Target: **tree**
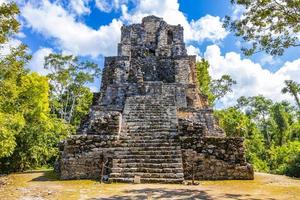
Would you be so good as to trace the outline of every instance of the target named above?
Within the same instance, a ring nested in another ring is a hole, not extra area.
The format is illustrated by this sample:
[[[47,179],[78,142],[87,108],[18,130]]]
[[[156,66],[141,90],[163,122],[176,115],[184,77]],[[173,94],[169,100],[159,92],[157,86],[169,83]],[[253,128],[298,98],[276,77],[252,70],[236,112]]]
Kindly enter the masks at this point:
[[[223,75],[220,79],[212,80],[209,74],[209,69],[210,65],[209,65],[208,61],[202,58],[201,62],[197,62],[196,64],[196,68],[197,82],[200,90],[208,99],[209,105],[214,105],[215,102],[223,97],[227,94],[231,92],[232,92],[232,86],[237,82],[228,75]]]
[[[231,0],[231,4],[236,4],[243,7],[245,11],[240,19],[233,20],[228,16],[226,16],[224,26],[234,32],[237,37],[242,37],[244,41],[251,44],[249,48],[242,47],[242,50],[245,55],[249,56],[257,52],[265,51],[267,53],[271,55],[282,55],[285,49],[291,47],[299,47],[300,45],[298,36],[300,32],[300,4],[299,0]]]
[[[15,147],[12,152],[11,156],[5,156],[3,160],[8,165],[3,167],[3,169],[8,168],[14,171],[20,171],[38,166],[45,165],[48,161],[53,159],[58,154],[57,143],[62,139],[63,139],[71,133],[72,129],[70,126],[63,121],[50,116],[48,92],[49,88],[48,80],[47,78],[36,73],[29,73],[21,77],[20,84],[18,87],[18,97],[15,103],[18,114],[21,118],[23,123],[17,134],[14,134]]]
[[[287,106],[283,103],[276,103],[272,106],[271,111],[272,111],[271,114],[273,119],[276,124],[277,132],[274,139],[277,145],[281,146],[288,141],[288,132],[290,127],[290,123],[292,119],[291,115],[287,112],[286,107]]]
[[[270,146],[271,142],[272,136],[270,131],[269,131],[272,126],[272,122],[269,120],[270,116],[270,111],[271,107],[273,104],[272,100],[268,99],[261,95],[257,96],[247,98],[243,96],[238,99],[237,102],[238,102],[237,107],[245,111],[245,112],[251,119],[255,121],[258,126],[259,127],[260,127],[265,139],[266,144]]]
[[[286,86],[282,89],[282,93],[288,93],[293,96],[295,100],[299,110],[300,112],[300,103],[299,96],[298,96],[300,93],[300,84],[292,80],[285,80],[285,84]]]
[[[24,118],[20,112],[17,102],[19,94],[19,88],[21,77],[27,74],[27,72],[24,68],[24,65],[29,61],[30,57],[27,53],[27,48],[24,44],[14,48],[4,55],[1,51],[0,62],[0,158],[11,155],[13,152],[17,144],[15,138],[16,135],[21,131],[25,124]],[[0,6],[0,44],[2,49],[5,42],[6,43],[15,32],[16,34],[19,28],[19,24],[16,18],[16,14],[18,14],[19,10],[15,3],[5,4],[5,3]]]
[[[300,146],[300,142],[298,141],[291,141],[293,142],[289,142],[284,145],[280,146],[272,146],[269,151],[270,156],[269,163],[271,171],[271,172],[279,174],[287,174],[290,176],[294,176],[299,177],[299,171],[300,167],[299,164]]]
[[[49,86],[47,78],[36,73],[30,73],[25,67],[31,57],[28,53],[26,45],[22,44],[17,47],[12,48],[0,56],[0,172],[7,171],[18,171],[43,165],[53,161],[58,153],[57,144],[59,140],[63,139],[73,131],[72,127],[61,120],[50,115],[49,102]],[[1,33],[0,40],[1,45],[9,40],[18,29],[19,24],[16,19],[16,16],[19,12],[15,3],[3,4],[0,7],[0,29]]]
[[[255,169],[262,171],[268,171],[269,167],[266,161],[267,154],[266,149],[264,145],[264,140],[256,124],[251,121],[251,119],[240,110],[236,107],[230,107],[223,110],[213,112],[218,120],[220,125],[224,130],[227,136],[235,137],[237,136],[245,138],[246,156],[247,161],[253,164]]]
[[[198,85],[201,92],[206,96],[207,96],[208,100],[210,105],[212,105],[213,101],[213,95],[211,92],[210,83],[211,85],[211,77],[210,77],[208,69],[209,69],[209,65],[208,61],[203,58],[202,57],[201,61],[196,63],[196,72]]]
[[[212,91],[214,101],[218,100],[225,96],[227,94],[231,92],[232,92],[232,86],[236,84],[236,81],[232,79],[229,75],[223,75],[220,79],[212,80],[210,88],[211,88],[211,93]]]
[[[92,101],[92,94],[86,84],[94,82],[94,78],[98,76],[100,72],[100,70],[96,64],[88,61],[81,62],[78,57],[71,55],[51,54],[45,58],[45,67],[51,71],[48,75],[50,82],[50,95],[51,113],[56,114],[60,118],[74,125],[78,125],[80,122],[80,118],[87,114],[90,105]]]
[[[17,3],[2,3],[0,6],[0,44],[7,42],[10,36],[18,32],[20,24],[19,23],[16,18],[16,14],[17,16],[20,12],[18,6],[15,4]]]
[[[243,113],[236,108],[234,107],[230,107],[228,108],[223,110],[217,111],[214,112],[214,114],[217,118],[219,122],[219,125],[223,128],[226,133],[227,136],[237,136],[244,137],[252,134],[248,132],[250,130],[246,127],[248,127],[250,123],[250,119]]]

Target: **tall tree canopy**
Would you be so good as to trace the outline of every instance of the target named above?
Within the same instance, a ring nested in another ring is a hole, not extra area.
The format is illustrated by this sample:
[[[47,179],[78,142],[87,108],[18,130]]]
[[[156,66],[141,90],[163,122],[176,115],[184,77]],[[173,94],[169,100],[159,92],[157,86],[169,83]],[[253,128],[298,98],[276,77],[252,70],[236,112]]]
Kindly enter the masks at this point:
[[[5,55],[1,51],[0,62],[0,172],[7,170],[17,171],[43,165],[54,160],[58,153],[57,144],[60,140],[66,137],[74,129],[62,120],[56,118],[50,115],[49,102],[49,89],[48,78],[35,73],[31,73],[25,67],[31,57],[28,53],[27,47],[22,44],[16,47],[6,50]],[[9,41],[18,30],[19,24],[16,19],[16,15],[19,13],[18,7],[13,3],[8,4],[2,4],[0,7],[0,27],[1,31],[0,40],[1,48],[5,42]]]
[[[45,68],[49,69],[50,73],[48,75],[50,82],[50,96],[51,112],[56,115],[60,118],[74,125],[78,125],[82,117],[87,114],[90,105],[92,100],[92,94],[86,84],[93,82],[95,77],[99,76],[100,70],[97,64],[87,61],[81,62],[78,57],[70,55],[55,54],[51,54],[45,58]]]
[[[292,105],[284,101],[280,102],[275,102],[260,95],[261,96],[247,97],[240,97],[236,106],[225,109],[219,111],[215,111],[215,115],[219,120],[219,124],[225,131],[228,136],[241,136],[245,138],[246,156],[247,160],[254,165],[255,170],[264,171],[282,174],[286,174],[299,177],[300,165],[299,159],[300,151],[300,142],[299,138],[300,122],[296,117],[297,113]]]
[[[208,99],[209,105],[214,105],[216,101],[220,99],[230,92],[232,92],[232,86],[236,84],[236,81],[232,79],[229,75],[224,75],[219,79],[211,79],[210,75],[209,74],[209,68],[210,66],[208,61],[202,58],[201,61],[197,62],[196,64],[196,68],[197,82],[200,90]]]
[[[300,97],[299,99],[300,91],[300,84],[292,80],[286,80],[285,82],[285,86],[282,90],[283,93],[288,93],[293,96],[297,105],[299,109],[300,112]]]
[[[0,7],[0,44],[2,44],[8,41],[9,37],[17,32],[18,32],[20,24],[19,23],[16,18],[16,14],[17,16],[20,12],[18,6],[17,7],[16,3],[12,3],[6,4],[8,3],[2,3]]]
[[[212,80],[211,84],[210,85],[211,91],[214,97],[213,100],[215,101],[220,99],[226,95],[227,94],[231,92],[232,92],[232,88],[237,82],[234,80],[228,75],[224,75],[219,79]]]
[[[242,6],[245,10],[241,18],[232,20],[231,17],[227,16],[224,25],[226,27],[232,31],[238,36],[242,37],[244,41],[251,44],[250,47],[243,47],[242,50],[244,54],[249,56],[257,52],[264,51],[269,54],[274,55],[282,55],[285,49],[291,47],[299,47],[300,45],[299,37],[300,31],[300,0],[231,0],[231,3]]]
[[[211,85],[211,78],[209,74],[209,65],[208,61],[202,58],[201,61],[200,61],[196,63],[196,67],[197,83],[198,81],[199,88],[202,93],[202,94],[206,95],[210,104],[212,103],[213,99],[213,95],[211,92],[210,83]]]

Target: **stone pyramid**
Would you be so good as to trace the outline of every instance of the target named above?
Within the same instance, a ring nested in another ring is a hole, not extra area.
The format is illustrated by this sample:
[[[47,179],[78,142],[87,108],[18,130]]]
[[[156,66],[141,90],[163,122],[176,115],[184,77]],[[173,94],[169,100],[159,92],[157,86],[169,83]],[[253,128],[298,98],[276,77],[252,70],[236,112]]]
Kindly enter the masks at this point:
[[[142,23],[121,27],[121,41],[118,45],[118,56],[106,57],[103,73],[100,93],[94,94],[94,100],[89,113],[79,129],[77,135],[72,136],[60,143],[60,156],[56,168],[62,179],[97,179],[105,177],[114,182],[133,182],[136,176],[142,182],[173,183],[180,183],[187,179],[207,179],[211,180],[222,179],[253,179],[253,171],[252,166],[245,162],[243,143],[243,139],[236,137],[226,137],[224,131],[218,127],[213,116],[213,110],[208,106],[207,99],[198,89],[195,72],[196,56],[187,55],[183,35],[183,27],[179,25],[175,26],[167,24],[163,19],[153,16],[147,16],[142,19]]]

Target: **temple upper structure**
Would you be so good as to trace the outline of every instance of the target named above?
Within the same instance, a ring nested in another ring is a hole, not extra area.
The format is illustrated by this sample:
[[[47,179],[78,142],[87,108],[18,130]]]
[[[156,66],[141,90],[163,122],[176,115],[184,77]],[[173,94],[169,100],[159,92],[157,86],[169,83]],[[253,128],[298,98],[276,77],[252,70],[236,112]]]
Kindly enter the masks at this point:
[[[169,25],[160,18],[153,16],[144,17],[141,24],[135,24],[127,26],[123,26],[121,30],[121,41],[118,45],[118,56],[106,58],[101,87],[101,105],[106,109],[119,110],[123,110],[125,98],[132,95],[142,94],[145,95],[158,94],[174,96],[177,107],[190,107],[203,108],[207,107],[207,100],[202,96],[197,87],[196,80],[196,74],[195,69],[196,57],[187,55],[183,35],[183,28],[179,25],[175,26]]]
[[[253,173],[252,166],[247,163],[244,156],[243,139],[236,137],[226,137],[223,130],[219,128],[213,114],[213,110],[208,105],[207,98],[199,89],[196,74],[196,56],[188,55],[185,46],[182,25],[169,25],[161,18],[153,16],[147,16],[142,19],[142,23],[123,26],[121,30],[121,40],[118,46],[118,56],[106,57],[102,78],[100,93],[94,94],[94,100],[88,115],[75,135],[60,143],[61,156],[57,163],[57,169],[62,179],[99,178],[100,173],[106,175],[110,181],[121,181],[132,182],[136,176],[143,182],[181,183],[184,179],[188,179],[193,176],[198,179],[253,179]]]

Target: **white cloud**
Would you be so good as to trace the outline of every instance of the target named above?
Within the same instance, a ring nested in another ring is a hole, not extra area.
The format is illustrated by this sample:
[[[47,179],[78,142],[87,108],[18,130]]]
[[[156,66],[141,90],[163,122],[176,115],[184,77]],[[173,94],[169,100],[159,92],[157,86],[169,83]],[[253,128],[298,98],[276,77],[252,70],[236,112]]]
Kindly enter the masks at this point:
[[[88,5],[90,1],[91,0],[71,0],[69,3],[70,8],[77,14],[79,15],[88,14],[91,12],[89,7]]]
[[[273,56],[265,54],[266,55],[263,55],[260,59],[260,63],[263,65],[267,65],[265,64],[269,65],[273,65],[281,62],[279,58],[274,58]]]
[[[201,54],[200,49],[192,45],[190,45],[186,47],[188,55],[196,55],[196,60],[199,61],[201,60]]]
[[[22,13],[27,23],[33,30],[38,32],[49,38],[54,38],[59,45],[61,49],[71,52],[74,54],[83,56],[90,55],[94,57],[101,55],[107,56],[110,55],[116,55],[117,51],[117,44],[120,39],[120,29],[122,24],[121,21],[114,19],[110,24],[102,26],[97,30],[93,29],[82,23],[76,21],[74,17],[69,14],[64,8],[57,4],[51,3],[47,0],[43,0],[40,4],[34,5],[27,3],[22,9]]]
[[[53,53],[53,50],[49,48],[41,48],[35,52],[32,57],[32,58],[27,67],[33,71],[40,73],[40,74],[45,75],[50,72],[48,70],[44,68],[44,57],[50,55],[48,54]]]
[[[186,42],[193,41],[201,42],[205,40],[217,41],[225,38],[229,33],[222,27],[222,23],[220,18],[215,16],[207,15],[197,20],[194,20],[189,23],[185,15],[179,9],[179,4],[177,0],[162,0],[158,1],[148,0],[138,0],[135,8],[129,11],[125,5],[122,6],[122,20],[126,21],[129,23],[140,23],[142,18],[148,15],[155,15],[164,19],[168,23],[173,25],[177,25],[179,24],[183,26],[185,39]]]
[[[76,16],[74,16],[58,3],[59,1],[50,2],[49,0],[43,0],[40,2],[26,2],[22,8],[22,14],[26,22],[26,25],[30,27],[35,31],[42,34],[48,38],[54,39],[59,48],[64,51],[70,52],[77,55],[85,56],[89,55],[95,57],[101,55],[108,56],[117,54],[117,44],[120,39],[120,29],[123,22],[130,23],[140,23],[143,17],[149,15],[155,15],[161,17],[167,22],[174,25],[180,24],[184,27],[185,41],[188,43],[193,41],[200,42],[207,40],[216,41],[224,39],[228,33],[224,29],[220,18],[208,15],[189,23],[186,17],[179,9],[179,5],[178,0],[162,0],[158,1],[148,0],[95,0],[96,6],[101,10],[109,12],[113,10],[122,10],[122,16],[118,19],[113,19],[110,24],[101,26],[96,30],[83,23],[76,20]],[[82,14],[90,12],[88,6],[90,0],[72,0],[70,5],[77,14]],[[128,11],[126,4],[126,3],[133,2],[134,8]]]
[[[1,56],[5,56],[9,54],[10,54],[11,50],[11,48],[14,48],[19,46],[19,44],[20,46],[22,42],[19,40],[14,38],[10,38],[7,42],[1,45],[0,46],[0,54]]]
[[[231,18],[233,19],[231,20],[236,20],[244,18],[244,15],[243,14],[247,11],[245,7],[244,6],[235,4],[232,8],[233,9]]]
[[[300,58],[291,62],[287,62],[275,73],[280,74],[286,78],[284,79],[289,79],[297,81],[299,84],[300,80]]]
[[[7,0],[0,0],[0,5],[4,3],[7,3],[9,1]]]
[[[230,75],[233,79],[237,81],[237,85],[234,86],[232,93],[221,99],[221,103],[226,106],[230,106],[236,104],[236,99],[242,96],[253,96],[261,94],[275,101],[286,100],[284,99],[293,100],[287,95],[282,95],[281,90],[284,86],[284,80],[292,79],[300,83],[300,59],[296,60],[292,62],[286,62],[281,69],[274,73],[262,68],[261,64],[255,63],[248,59],[242,59],[238,53],[232,52],[226,53],[225,55],[221,55],[220,48],[216,45],[212,45],[207,47],[206,51],[204,56],[209,62],[211,66],[210,69],[210,73],[214,79],[220,78],[224,74]]]
[[[214,42],[217,41],[224,39],[229,33],[224,29],[221,21],[219,17],[215,16],[207,15],[203,17],[196,21],[193,21],[189,24],[191,24],[192,34],[193,32],[192,40],[200,41],[201,42],[205,40],[210,40]]]
[[[117,10],[121,9],[121,5],[124,4],[128,3],[130,1],[134,1],[132,0],[95,0],[95,4],[98,9],[104,12],[108,13],[112,11],[113,10]]]
[[[18,32],[16,35],[17,38],[25,38],[27,36],[22,32]]]

